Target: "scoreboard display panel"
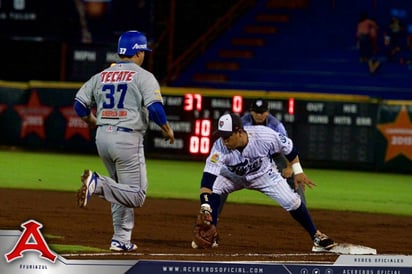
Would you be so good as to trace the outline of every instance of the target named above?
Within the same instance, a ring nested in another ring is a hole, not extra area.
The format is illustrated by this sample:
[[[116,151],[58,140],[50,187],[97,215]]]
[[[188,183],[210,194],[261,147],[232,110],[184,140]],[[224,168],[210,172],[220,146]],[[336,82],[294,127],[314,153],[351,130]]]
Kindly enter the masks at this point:
[[[295,126],[296,132],[294,139],[296,144],[301,153],[303,158],[311,160],[371,164],[374,162],[374,145],[377,105],[368,103],[341,102],[321,101],[298,101],[296,105]]]
[[[299,150],[301,159],[314,162],[337,162],[366,165],[374,163],[374,145],[377,105],[370,102],[360,101],[343,101],[299,98],[292,96],[288,98],[263,98],[268,101],[270,113],[279,119],[285,126],[287,131]],[[206,158],[216,137],[213,133],[216,131],[218,118],[225,113],[232,112],[242,115],[248,111],[253,99],[260,96],[250,97],[250,95],[233,95],[205,94],[192,92],[177,95],[169,94],[163,95],[165,108],[170,123],[175,133],[175,143],[171,145],[163,140],[160,128],[155,124],[151,122],[146,139],[146,150],[148,155],[159,156],[163,158],[176,158],[202,160]]]

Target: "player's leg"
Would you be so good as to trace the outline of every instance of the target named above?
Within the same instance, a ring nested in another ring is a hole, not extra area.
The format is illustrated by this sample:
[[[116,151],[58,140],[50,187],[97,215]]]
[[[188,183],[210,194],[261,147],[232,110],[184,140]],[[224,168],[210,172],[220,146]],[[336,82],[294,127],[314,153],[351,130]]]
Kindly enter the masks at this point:
[[[132,207],[126,207],[123,205],[112,204],[112,211],[114,230],[114,234],[111,246],[111,250],[116,251],[129,251],[137,249],[137,246],[131,242],[131,237],[134,226],[134,207],[139,207],[143,206],[146,196],[146,190],[148,185],[146,167],[143,143],[143,137],[140,133],[118,132],[119,137],[123,142],[117,142],[113,157],[115,158],[117,184],[111,192],[119,203],[125,202],[134,206]],[[134,191],[126,191],[122,188],[117,188],[119,186],[132,189]]]
[[[103,143],[99,142],[98,151],[101,158],[108,172],[110,177],[98,175],[99,185],[97,192],[107,200],[112,203],[111,206],[113,229],[114,230],[110,246],[110,250],[119,252],[136,250],[137,246],[131,242],[131,236],[134,225],[134,209],[117,203],[118,199],[112,189],[112,185],[120,185],[116,182],[118,181],[116,167],[116,163],[112,158],[110,151],[116,145],[108,142],[113,141],[113,137],[109,141],[108,138]]]
[[[91,170],[86,169],[81,177],[82,185],[78,193],[78,203],[80,207],[86,207],[90,198],[95,194],[111,202],[115,202],[115,199],[107,199],[106,196],[109,195],[110,196],[110,187],[105,184],[113,184],[117,183],[114,179],[116,175],[115,164],[111,156],[110,151],[114,144],[114,140],[113,136],[115,133],[113,130],[109,131],[104,127],[98,127],[96,135],[96,144],[98,153],[100,158],[105,166],[110,177],[102,176]]]
[[[226,197],[231,193],[233,192],[244,188],[243,182],[241,181],[236,181],[235,183],[236,178],[234,178],[230,179],[221,175],[218,175],[213,185],[213,192],[211,196],[212,201],[210,204],[212,208],[212,216],[216,225],[217,225],[218,217],[220,213],[219,209],[221,208],[220,203],[222,200],[222,196]]]
[[[97,180],[96,188],[94,193],[112,203],[120,204],[127,207],[141,207],[145,201],[147,186],[147,179],[146,168],[143,144],[143,136],[139,133],[117,132],[108,132],[98,130],[96,141],[99,154],[110,176],[111,177],[100,175],[95,172],[93,173]],[[120,138],[123,142],[117,142]]]
[[[243,178],[231,172],[224,167],[221,170],[220,175],[227,178],[228,179],[233,182],[234,181],[241,181],[242,179]],[[226,193],[221,193],[220,196],[220,205],[218,211],[218,216],[222,213],[225,202],[226,203],[228,196],[228,194]]]
[[[219,217],[221,213],[222,213],[225,202],[226,203],[228,196],[228,194],[223,194],[223,192],[220,196],[220,201],[218,211],[218,215]]]
[[[111,243],[110,250],[115,251],[132,251],[137,249],[137,246],[131,242],[131,236],[134,225],[134,207],[141,207],[145,201],[147,184],[146,169],[143,145],[143,136],[139,133],[117,132],[109,132],[110,136],[104,136],[107,138],[99,138],[97,144],[99,155],[103,160],[111,178],[104,176],[98,176],[101,182],[99,194],[112,204],[112,218],[114,230]]]
[[[134,225],[134,208],[125,207],[125,206],[117,204],[112,204],[111,207],[113,226],[114,231],[111,242],[110,250],[115,251],[123,252],[124,251],[132,251],[137,249],[137,245],[131,242],[131,238]]]
[[[328,237],[326,235],[319,232],[308,211],[305,204],[301,200],[299,195],[291,189],[285,179],[278,173],[269,172],[253,181],[248,188],[257,190],[263,193],[275,201],[287,211],[291,214],[291,215],[308,233],[315,245],[319,245],[327,249],[329,249],[334,246],[334,242]]]
[[[278,153],[271,156],[280,174],[282,174],[282,170],[286,168],[287,166],[287,161],[284,155],[280,153]],[[292,174],[290,177],[286,178],[285,178],[288,184],[292,190],[296,191],[299,195],[302,201],[302,202],[306,204],[306,200],[305,195],[303,188],[303,187],[300,183],[297,189],[295,189],[294,179],[294,175]]]
[[[212,223],[217,225],[221,199],[222,194],[226,196],[233,191],[231,181],[224,177],[220,175],[216,177],[209,173],[203,173],[201,184],[201,189],[200,200],[201,208],[200,213],[209,213],[212,217]],[[222,182],[227,182],[224,189],[222,187]],[[215,192],[214,190],[217,186],[217,191]],[[207,178],[211,176],[214,178]]]

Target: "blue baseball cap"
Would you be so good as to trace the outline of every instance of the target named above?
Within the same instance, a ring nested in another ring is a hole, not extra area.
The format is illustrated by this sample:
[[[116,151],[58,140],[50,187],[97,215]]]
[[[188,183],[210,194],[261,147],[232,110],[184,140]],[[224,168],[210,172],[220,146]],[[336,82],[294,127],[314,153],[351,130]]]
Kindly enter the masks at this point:
[[[138,51],[150,51],[152,50],[148,48],[147,44],[147,40],[146,36],[142,33],[138,31],[132,30],[133,31],[128,31],[123,33],[119,38],[118,44],[118,48],[117,53],[123,55],[127,56],[131,56],[135,55]]]

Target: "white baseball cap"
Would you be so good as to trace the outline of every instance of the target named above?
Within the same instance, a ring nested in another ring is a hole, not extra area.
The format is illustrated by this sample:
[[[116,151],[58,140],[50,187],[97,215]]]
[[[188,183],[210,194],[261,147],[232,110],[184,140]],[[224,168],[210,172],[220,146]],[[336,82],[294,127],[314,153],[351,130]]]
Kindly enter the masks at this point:
[[[220,137],[224,138],[228,138],[229,137],[235,132],[243,128],[242,122],[240,116],[236,114],[232,113],[230,114],[226,114],[220,117],[218,123],[218,129],[217,133]]]

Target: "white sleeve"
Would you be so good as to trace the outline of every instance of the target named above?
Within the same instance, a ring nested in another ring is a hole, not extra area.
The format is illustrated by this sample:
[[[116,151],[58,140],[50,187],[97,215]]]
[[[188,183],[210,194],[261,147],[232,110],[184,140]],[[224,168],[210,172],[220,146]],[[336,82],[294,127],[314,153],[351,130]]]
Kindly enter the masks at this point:
[[[222,159],[227,149],[226,148],[223,144],[220,138],[219,139],[215,141],[212,147],[211,152],[207,158],[206,163],[204,168],[204,172],[207,172],[217,176],[218,175],[220,174],[221,167],[223,166],[222,161]]]

